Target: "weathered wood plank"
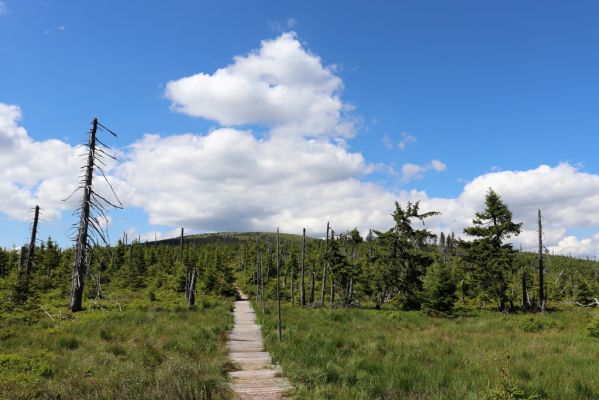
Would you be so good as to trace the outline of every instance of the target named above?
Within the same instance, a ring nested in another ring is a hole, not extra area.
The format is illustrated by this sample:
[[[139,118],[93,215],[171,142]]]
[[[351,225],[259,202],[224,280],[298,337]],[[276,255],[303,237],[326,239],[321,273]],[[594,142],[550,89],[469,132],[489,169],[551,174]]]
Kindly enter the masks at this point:
[[[257,324],[254,311],[246,296],[242,294],[242,300],[236,302],[234,310],[234,328],[230,334],[227,346],[229,350],[229,358],[241,369],[229,373],[229,385],[239,400],[278,400],[285,399],[284,394],[292,388],[288,380],[283,374],[281,368],[273,364],[271,355],[265,351],[260,328]]]

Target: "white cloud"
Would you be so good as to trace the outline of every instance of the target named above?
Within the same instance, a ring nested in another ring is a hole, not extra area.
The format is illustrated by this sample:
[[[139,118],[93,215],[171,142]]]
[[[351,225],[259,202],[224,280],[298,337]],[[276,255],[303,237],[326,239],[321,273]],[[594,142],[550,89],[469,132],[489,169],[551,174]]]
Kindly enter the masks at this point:
[[[201,73],[168,82],[165,95],[173,102],[172,108],[179,112],[216,121],[225,126],[234,126],[257,124],[270,128],[270,135],[350,137],[354,134],[354,123],[344,115],[352,108],[340,100],[339,94],[343,87],[341,79],[333,74],[334,68],[323,66],[320,58],[304,49],[293,32],[287,32],[273,40],[262,41],[260,49],[243,56],[235,57],[233,63],[211,74]]]
[[[439,172],[445,171],[447,167],[444,163],[438,160],[434,160],[434,158],[431,162],[430,166],[432,170]]]
[[[282,33],[287,30],[293,29],[294,28],[298,25],[298,21],[296,19],[292,18],[288,18],[286,21],[282,22],[275,22],[269,21],[268,24],[269,29],[277,33]]]
[[[4,2],[0,1],[0,16],[1,16],[7,13],[8,12],[7,9],[6,4],[5,6]]]
[[[423,165],[410,163],[403,164],[401,169],[402,175],[402,181],[407,182],[414,180],[421,179],[426,172],[431,171],[441,172],[446,170],[446,165],[442,162],[438,160],[431,160],[431,162],[427,164]]]
[[[385,134],[383,137],[382,142],[383,140],[383,144],[387,150],[392,150],[394,146],[393,142],[389,135]]]
[[[77,178],[81,161],[77,156],[79,149],[58,140],[36,141],[31,138],[23,127],[18,124],[21,118],[21,110],[18,106],[0,103],[0,210],[12,218],[22,220],[29,219],[28,210],[38,204],[45,210],[45,218],[52,219],[57,218],[61,210],[70,205],[62,201],[76,186]]]
[[[401,140],[398,144],[399,150],[403,151],[406,149],[409,144],[416,142],[416,138],[408,133],[406,132],[402,132],[401,135]]]
[[[126,193],[124,197],[130,205],[144,208],[149,214],[151,223],[170,226],[185,226],[199,230],[241,230],[272,229],[277,225],[298,228],[304,223],[312,229],[321,229],[323,215],[334,216],[339,205],[350,202],[353,206],[351,210],[354,216],[347,222],[364,224],[368,219],[362,217],[372,210],[356,212],[358,206],[357,199],[366,195],[357,192],[369,189],[382,189],[363,184],[356,178],[372,169],[359,153],[351,153],[341,146],[322,139],[286,138],[276,137],[258,140],[251,132],[222,128],[205,135],[188,134],[165,137],[149,135],[132,145],[125,161],[116,176],[119,188]]]
[[[524,249],[533,250],[537,244],[537,213],[540,208],[543,214],[544,244],[552,251],[562,254],[569,254],[595,256],[599,254],[599,236],[595,235],[588,238],[577,238],[567,233],[571,229],[591,229],[599,226],[599,175],[587,173],[567,163],[563,163],[554,167],[542,165],[534,169],[523,171],[509,171],[493,172],[479,176],[466,185],[462,193],[456,199],[429,198],[424,194],[419,195],[427,208],[435,209],[442,212],[441,216],[435,217],[431,222],[438,230],[453,231],[460,235],[464,227],[470,225],[475,212],[483,210],[485,193],[491,188],[500,194],[513,212],[515,221],[524,223],[522,235],[512,240],[518,245],[522,245]]]

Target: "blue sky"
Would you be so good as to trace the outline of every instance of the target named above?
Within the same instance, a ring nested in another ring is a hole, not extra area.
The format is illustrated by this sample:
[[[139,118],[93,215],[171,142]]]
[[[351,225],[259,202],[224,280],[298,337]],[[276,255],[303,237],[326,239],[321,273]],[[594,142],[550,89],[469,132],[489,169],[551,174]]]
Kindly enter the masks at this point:
[[[599,166],[595,156],[599,126],[599,47],[599,6],[596,2],[536,1],[480,2],[476,1],[366,2],[316,1],[290,2],[104,1],[100,2],[3,0],[0,17],[0,103],[18,106],[22,116],[18,123],[35,142],[56,138],[72,146],[84,141],[89,122],[95,115],[121,135],[112,143],[130,157],[128,146],[140,141],[145,133],[157,133],[163,138],[188,133],[204,135],[223,126],[248,131],[256,138],[268,137],[276,127],[258,118],[242,124],[223,124],[221,120],[172,111],[178,100],[165,95],[168,82],[202,73],[208,75],[261,48],[261,41],[273,41],[290,31],[305,53],[319,58],[322,66],[343,82],[334,93],[350,111],[340,117],[353,123],[353,137],[345,137],[342,147],[349,154],[360,154],[369,173],[354,173],[353,178],[397,199],[419,199],[441,208],[447,219],[437,221],[439,230],[460,230],[467,215],[449,218],[457,206],[464,214],[477,208],[467,191],[489,182],[508,186],[521,176],[521,187],[535,189],[525,198],[517,197],[522,191],[515,184],[513,197],[507,186],[505,198],[514,202],[515,213],[527,222],[538,204],[555,211],[553,245],[566,252],[595,252],[595,221],[578,215],[563,215],[563,199],[558,192],[550,197],[561,201],[535,197],[548,184],[565,187],[573,202],[594,207],[594,192]],[[152,225],[152,203],[132,199],[127,210],[113,213],[112,236],[128,228],[132,233],[167,232],[187,223],[184,218],[157,217]],[[27,238],[27,224],[0,206],[0,245],[9,246]],[[233,220],[220,224],[197,217],[190,225],[196,231],[276,225],[275,211],[256,208],[263,221],[236,225]],[[49,217],[44,232],[64,241],[65,226],[74,220],[64,208],[60,217]],[[369,214],[351,221],[364,227],[381,223]],[[578,179],[589,183],[578,193],[566,184]],[[548,181],[537,177],[540,165],[550,166]],[[421,173],[401,174],[407,164],[421,167]],[[330,211],[315,212],[314,217],[345,218]],[[295,205],[283,204],[289,215],[295,216]],[[445,168],[430,168],[432,159],[440,161]],[[325,140],[336,144],[334,135],[325,135]],[[34,198],[38,182],[28,188]],[[219,201],[218,194],[202,201]],[[341,174],[338,183],[350,177]],[[297,227],[288,222],[289,231]]]

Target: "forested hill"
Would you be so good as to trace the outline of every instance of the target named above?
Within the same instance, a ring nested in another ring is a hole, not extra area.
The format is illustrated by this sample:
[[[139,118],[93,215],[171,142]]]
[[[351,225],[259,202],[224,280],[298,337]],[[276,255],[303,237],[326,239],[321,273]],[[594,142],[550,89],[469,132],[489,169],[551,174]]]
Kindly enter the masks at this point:
[[[269,241],[274,242],[276,239],[276,233],[272,232],[219,232],[215,233],[209,233],[189,235],[184,235],[183,238],[185,244],[191,244],[198,245],[212,243],[245,243],[249,241]],[[280,239],[289,242],[300,243],[302,239],[301,235],[290,234],[286,233],[280,233]],[[174,237],[176,238],[163,239],[150,242],[151,243],[170,245],[180,245],[181,237]],[[306,240],[321,240],[310,237],[306,237]]]

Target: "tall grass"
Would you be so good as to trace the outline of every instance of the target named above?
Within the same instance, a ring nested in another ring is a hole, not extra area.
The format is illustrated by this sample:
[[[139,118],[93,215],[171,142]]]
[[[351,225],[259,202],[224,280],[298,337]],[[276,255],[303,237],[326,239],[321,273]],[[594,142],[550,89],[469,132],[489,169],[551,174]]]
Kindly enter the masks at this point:
[[[121,291],[114,294],[111,300],[104,300],[82,312],[73,315],[75,319],[64,319],[64,305],[55,304],[46,308],[46,312],[4,313],[0,322],[0,399],[147,399],[151,398],[170,399],[225,399],[231,396],[226,386],[227,352],[225,346],[226,331],[232,327],[231,303],[225,299],[213,297],[202,297],[197,308],[192,311],[183,306],[182,295],[166,292],[155,292],[153,301],[146,292]]]
[[[533,395],[547,399],[599,399],[599,340],[590,336],[586,330],[593,312],[577,309],[540,315],[507,315],[486,311],[476,312],[452,319],[438,319],[425,316],[418,312],[403,312],[390,310],[322,309],[302,309],[285,305],[283,309],[283,343],[278,342],[276,332],[276,314],[274,304],[269,304],[266,315],[258,313],[267,347],[292,381],[300,399],[451,399],[528,398]],[[498,389],[521,394],[516,397],[501,397]]]

